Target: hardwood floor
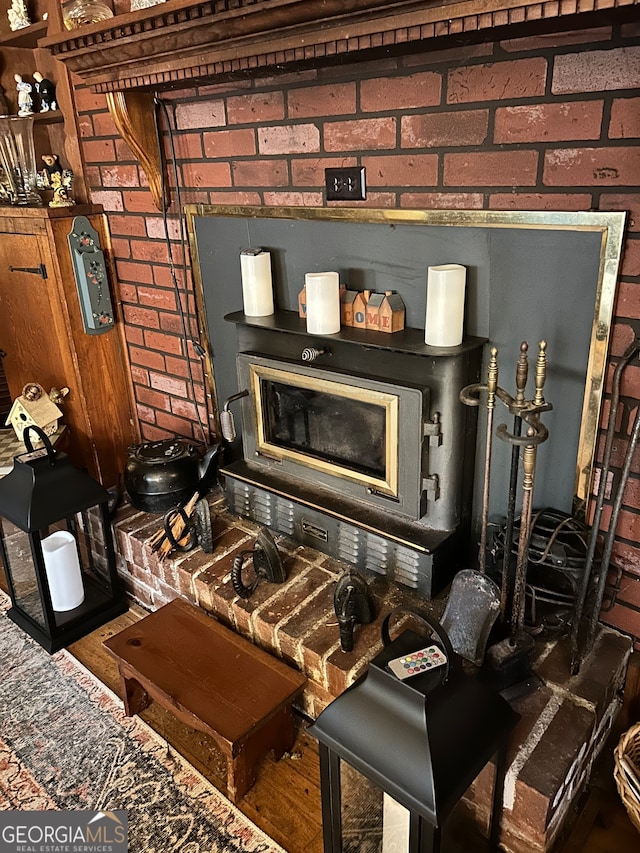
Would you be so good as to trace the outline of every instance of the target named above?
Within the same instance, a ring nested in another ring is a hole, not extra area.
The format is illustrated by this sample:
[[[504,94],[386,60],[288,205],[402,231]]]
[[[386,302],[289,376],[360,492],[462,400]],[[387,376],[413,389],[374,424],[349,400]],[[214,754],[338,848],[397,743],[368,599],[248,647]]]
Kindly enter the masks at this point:
[[[300,718],[298,736],[292,753],[276,763],[268,756],[260,766],[256,783],[239,804],[239,809],[290,853],[321,853],[322,847],[318,757],[316,742],[306,731],[306,722]],[[556,853],[632,853],[640,850],[640,836],[629,819],[615,790],[612,774],[612,747],[603,756],[594,775],[589,795],[583,798],[571,834],[558,845]],[[184,726],[169,713],[153,704],[140,715],[150,725],[220,790],[225,793],[226,768],[214,741],[203,734]],[[135,605],[126,613],[69,647],[69,651],[113,691],[119,694],[118,669],[101,642],[145,615],[145,611]],[[629,706],[635,711],[636,691],[640,670],[637,666],[630,673],[633,690],[632,701],[626,701],[622,716],[622,726],[629,722]]]
[[[292,754],[275,763],[268,755],[261,764],[256,783],[238,805],[240,810],[290,853],[321,853],[322,849],[318,756],[315,740],[307,734],[305,720],[295,717],[300,728]],[[222,792],[226,794],[226,769],[223,758],[213,739],[182,724],[170,713],[153,703],[140,716],[177,750]],[[113,691],[119,695],[120,688],[116,664],[101,643],[146,614],[140,607],[132,606],[128,613],[116,619],[69,647],[70,652]]]

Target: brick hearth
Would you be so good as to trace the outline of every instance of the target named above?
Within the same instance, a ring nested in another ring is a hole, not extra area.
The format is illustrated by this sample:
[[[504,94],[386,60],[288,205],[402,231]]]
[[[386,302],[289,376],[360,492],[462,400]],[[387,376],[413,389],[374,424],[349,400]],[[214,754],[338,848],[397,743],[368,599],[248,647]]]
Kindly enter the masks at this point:
[[[393,607],[414,605],[429,609],[437,617],[443,612],[444,596],[429,603],[405,587],[389,587],[383,577],[369,578],[378,614],[373,624],[357,628],[353,653],[341,651],[338,627],[332,604],[335,580],[348,566],[282,537],[275,537],[289,577],[284,585],[261,583],[249,600],[242,600],[233,592],[230,577],[234,556],[252,546],[259,526],[227,513],[222,496],[210,497],[215,553],[207,555],[199,549],[160,561],[147,542],[160,527],[160,517],[138,512],[126,504],[118,512],[114,525],[119,572],[130,595],[143,606],[152,610],[179,596],[199,606],[247,638],[304,672],[309,679],[300,710],[313,718],[365,670],[369,661],[381,648],[380,623]],[[502,845],[508,850],[521,853],[549,850],[568,816],[573,802],[588,780],[594,760],[603,745],[618,710],[631,646],[630,638],[602,626],[591,653],[575,678],[569,675],[567,642],[548,638],[537,643],[534,667],[541,684],[533,691],[511,703],[522,718],[513,735],[505,789]],[[479,824],[486,825],[492,785],[491,767],[481,774],[466,794],[464,804]]]

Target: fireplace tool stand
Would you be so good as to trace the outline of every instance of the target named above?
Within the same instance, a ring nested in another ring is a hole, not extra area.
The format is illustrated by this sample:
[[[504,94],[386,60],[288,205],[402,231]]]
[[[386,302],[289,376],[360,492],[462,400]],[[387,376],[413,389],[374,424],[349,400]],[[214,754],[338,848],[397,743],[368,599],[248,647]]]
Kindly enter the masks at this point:
[[[627,349],[615,368],[612,386],[612,395],[603,460],[583,576],[577,595],[576,607],[571,636],[571,671],[574,676],[578,672],[583,658],[591,648],[602,603],[618,518],[632,461],[640,434],[640,407],[636,414],[613,504],[612,513],[600,560],[596,561],[596,549],[609,473],[619,405],[622,375],[629,363],[640,354],[640,338],[636,338]],[[581,624],[588,590],[595,583],[594,599],[590,607],[588,623],[582,645],[580,634],[586,629]],[[593,567],[599,562],[597,572]]]
[[[516,393],[513,397],[497,384],[498,370],[496,349],[492,350],[487,385],[470,385],[461,392],[461,401],[467,405],[479,405],[480,393],[487,391],[487,430],[479,563],[482,573],[486,570],[488,510],[493,416],[496,396],[515,418],[511,433],[505,424],[499,425],[496,431],[498,437],[512,445],[512,452],[505,538],[506,546],[503,562],[500,615],[503,629],[508,633],[507,637],[490,648],[488,656],[489,662],[505,688],[519,682],[525,682],[530,674],[529,660],[534,641],[524,629],[527,563],[530,538],[537,447],[548,439],[548,430],[540,420],[540,415],[553,407],[543,398],[547,367],[545,341],[541,341],[536,364],[534,397],[528,401],[525,396],[528,374],[528,343],[522,342],[516,369]],[[517,552],[514,559],[510,545],[514,531],[518,476],[521,447],[523,464],[522,505]],[[522,435],[523,423],[527,425],[526,434]]]

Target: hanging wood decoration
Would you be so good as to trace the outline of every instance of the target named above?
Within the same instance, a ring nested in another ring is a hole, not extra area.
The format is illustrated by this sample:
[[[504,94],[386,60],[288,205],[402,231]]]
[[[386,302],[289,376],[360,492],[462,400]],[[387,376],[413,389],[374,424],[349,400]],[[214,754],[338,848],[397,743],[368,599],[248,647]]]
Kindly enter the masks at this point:
[[[94,335],[102,334],[114,327],[114,315],[107,277],[104,255],[100,247],[98,234],[85,216],[74,217],[72,230],[68,236],[69,245],[85,333]]]

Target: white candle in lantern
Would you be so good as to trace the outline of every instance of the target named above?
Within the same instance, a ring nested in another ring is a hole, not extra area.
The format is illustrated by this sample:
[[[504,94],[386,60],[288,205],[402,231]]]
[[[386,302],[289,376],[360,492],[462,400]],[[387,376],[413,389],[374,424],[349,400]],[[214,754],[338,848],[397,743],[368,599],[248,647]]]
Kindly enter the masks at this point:
[[[337,272],[321,272],[317,273],[307,273],[305,277],[306,299],[306,318],[307,332],[311,334],[334,334],[340,331],[340,303],[339,276]]]
[[[466,268],[458,263],[428,267],[425,333],[425,343],[432,346],[448,347],[461,345],[463,337],[464,305],[465,298]]]
[[[258,248],[256,249],[242,249],[240,255],[244,314],[248,316],[255,317],[267,316],[274,313],[274,305],[270,253]]]
[[[383,798],[382,853],[396,853],[409,850],[410,826],[410,813],[408,809],[396,801],[387,793],[383,791]]]
[[[54,611],[67,611],[78,607],[84,600],[84,591],[75,538],[69,531],[58,531],[41,540],[46,575]]]

